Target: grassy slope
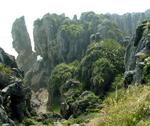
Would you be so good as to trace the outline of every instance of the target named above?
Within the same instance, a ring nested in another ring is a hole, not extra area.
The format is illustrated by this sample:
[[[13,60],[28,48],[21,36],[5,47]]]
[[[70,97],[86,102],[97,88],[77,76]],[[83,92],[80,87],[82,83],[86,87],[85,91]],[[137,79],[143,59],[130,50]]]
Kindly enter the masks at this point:
[[[101,111],[99,116],[91,120],[87,125],[88,126],[150,126],[150,86],[132,86],[128,88],[130,89],[124,90],[126,89],[122,89],[117,92],[113,92],[108,95],[104,102],[104,107]]]

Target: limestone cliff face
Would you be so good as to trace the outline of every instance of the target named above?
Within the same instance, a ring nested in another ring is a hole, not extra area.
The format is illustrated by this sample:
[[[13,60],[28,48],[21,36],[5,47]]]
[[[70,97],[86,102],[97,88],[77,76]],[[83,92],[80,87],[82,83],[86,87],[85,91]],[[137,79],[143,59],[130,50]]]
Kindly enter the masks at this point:
[[[105,15],[109,17],[108,18],[112,21],[124,32],[128,35],[130,35],[130,36],[134,34],[137,26],[138,25],[144,20],[149,19],[150,15],[150,10],[148,10],[143,13],[128,13],[121,15],[114,14],[110,15],[110,14]]]
[[[88,44],[89,40],[89,38],[87,42],[87,37],[90,38],[86,34],[85,30],[82,24],[77,21],[79,20],[75,19],[71,20],[63,15],[50,14],[46,14],[42,19],[39,19],[34,22],[34,39],[35,49],[36,53],[42,57],[44,58],[42,59],[49,61],[52,67],[61,62],[70,62],[74,60],[75,59],[80,59],[84,51]]]
[[[144,68],[147,64],[147,59],[150,55],[150,22],[149,20],[145,20],[147,21],[144,21],[137,27],[135,36],[132,38],[127,48],[125,58],[125,62],[126,74],[133,74],[133,81],[137,83],[144,83],[145,79],[144,79],[145,77],[144,72]]]
[[[34,36],[34,40],[35,50],[37,54],[41,56],[44,60],[46,60],[50,61],[51,65],[54,65],[60,62],[61,60],[61,55],[59,51],[60,48],[58,43],[57,40],[57,34],[60,26],[63,22],[65,20],[65,16],[63,15],[58,15],[54,14],[50,15],[51,14],[47,14],[41,19],[39,19],[34,22],[34,30],[33,34]]]
[[[34,40],[35,53],[33,53],[30,39],[25,23],[24,17],[17,19],[14,23],[12,28],[13,46],[18,53],[17,62],[18,66],[25,71],[25,82],[32,85],[34,87],[46,87],[49,78],[52,70],[57,64],[64,62],[69,63],[75,60],[80,60],[84,55],[87,48],[91,41],[99,39],[114,39],[118,41],[123,43],[125,46],[128,43],[129,39],[127,39],[126,43],[124,44],[124,36],[126,35],[130,35],[133,33],[138,22],[145,19],[145,18],[150,17],[150,12],[149,10],[144,13],[126,14],[121,16],[117,15],[104,15],[96,14],[93,12],[88,12],[82,13],[79,19],[75,16],[71,19],[67,17],[63,14],[62,15],[52,14],[48,14],[44,15],[41,19],[37,19],[34,23],[34,28],[33,32]],[[127,57],[133,57],[126,60],[126,69],[129,70],[132,65],[128,64],[135,64],[135,60],[132,61],[132,59],[135,59],[134,55],[136,51],[132,51],[133,55],[126,53]],[[135,42],[130,42],[129,46],[127,50],[136,50],[133,48],[129,48]],[[135,38],[138,39],[138,37]]]
[[[18,67],[22,69],[26,72],[28,71],[33,63],[34,59],[35,61],[35,56],[32,51],[31,42],[26,26],[24,17],[23,17],[16,19],[14,23],[13,22],[12,30],[13,46],[13,47],[17,52],[18,53],[17,60]]]

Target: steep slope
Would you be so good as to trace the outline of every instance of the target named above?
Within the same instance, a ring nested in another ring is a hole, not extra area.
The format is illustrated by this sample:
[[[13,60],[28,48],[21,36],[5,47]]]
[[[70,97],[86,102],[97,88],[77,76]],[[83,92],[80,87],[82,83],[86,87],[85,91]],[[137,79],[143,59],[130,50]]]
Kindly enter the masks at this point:
[[[150,91],[149,93],[150,87],[148,86],[132,86],[127,89],[128,90],[122,89],[117,91],[109,94],[106,98],[103,103],[103,109],[101,109],[100,114],[100,115],[90,121],[86,126],[127,126],[146,126],[150,125],[150,117],[149,113],[150,109],[149,110],[150,101],[149,96],[150,98]]]

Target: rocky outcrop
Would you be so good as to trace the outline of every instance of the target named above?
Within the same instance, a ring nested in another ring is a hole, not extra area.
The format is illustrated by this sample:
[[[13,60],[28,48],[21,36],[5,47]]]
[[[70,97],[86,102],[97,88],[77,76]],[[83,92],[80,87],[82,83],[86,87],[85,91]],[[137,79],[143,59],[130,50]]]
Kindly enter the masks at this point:
[[[26,72],[24,79],[24,81],[26,85],[30,85],[33,90],[37,91],[38,89],[47,87],[48,80],[49,76],[49,71],[52,69],[49,69],[49,65],[48,65],[47,61],[41,60],[43,61],[36,61],[30,70]]]
[[[13,47],[17,52],[18,53],[17,60],[16,59],[19,68],[20,68],[25,72],[26,72],[30,69],[36,58],[35,54],[32,51],[31,42],[26,26],[24,17],[23,17],[16,19],[14,23],[13,22],[12,30],[13,46]]]
[[[0,49],[0,62],[8,66],[16,68],[17,66],[16,62],[15,61],[15,57],[6,53],[1,47]]]
[[[150,20],[147,20],[143,22],[137,27],[135,36],[133,37],[128,46],[126,51],[125,60],[126,73],[125,74],[125,85],[129,84],[133,82],[140,84],[145,82],[145,79],[144,70],[147,64],[147,59],[150,55]],[[129,80],[131,81],[128,81]]]
[[[64,118],[68,119],[71,115],[74,117],[76,117],[84,113],[89,112],[91,112],[100,109],[100,100],[93,92],[89,91],[83,91],[82,89],[82,85],[79,81],[73,80],[68,80],[65,84],[61,86],[61,94],[62,98],[61,107],[61,114]]]
[[[134,33],[138,24],[147,19],[149,19],[150,15],[150,10],[148,10],[142,13],[127,13],[122,15],[112,14],[113,15],[109,14],[106,14],[106,16],[118,26],[121,30],[122,31],[125,33],[126,33],[126,35],[132,36]]]
[[[59,53],[59,46],[57,40],[57,33],[60,26],[63,22],[65,18],[65,16],[64,15],[60,15],[60,16],[55,14],[49,15],[51,14],[45,14],[42,19],[39,19],[34,22],[34,33],[33,31],[34,38],[35,50],[37,54],[41,56],[44,60],[48,60],[50,61],[52,65],[60,62],[58,61],[62,59],[58,57],[62,55],[60,54]]]
[[[12,32],[13,42],[13,46],[18,53],[17,60],[18,67],[22,69],[24,71],[25,75],[24,81],[26,85],[28,85],[32,86],[33,89],[39,89],[40,87],[44,87],[47,83],[48,78],[45,78],[48,76],[49,70],[47,60],[43,60],[43,58],[39,55],[41,55],[44,57],[37,49],[35,54],[32,50],[30,38],[28,33],[27,30],[24,17],[20,17],[22,18],[16,19],[17,20],[13,23]],[[42,51],[43,53],[47,51],[44,48]],[[43,42],[44,45],[44,42],[42,41],[39,41],[39,43]],[[41,36],[40,37],[42,40]],[[37,43],[36,46],[37,48]],[[42,47],[40,44],[41,47],[42,49]],[[38,55],[40,56],[37,56]]]
[[[14,59],[12,56],[4,52],[5,51],[1,49],[0,56],[1,54],[0,67],[0,77],[1,75],[0,82],[0,124],[4,124],[7,123],[7,125],[14,126],[15,126],[15,122],[13,120],[21,122],[24,117],[26,116],[30,116],[31,109],[30,102],[31,95],[30,88],[24,86],[23,83],[23,76],[24,76],[22,71],[18,69]],[[6,59],[8,60],[5,60]]]
[[[82,13],[79,19],[75,15],[72,20],[67,17],[63,14],[62,15],[52,14],[48,14],[44,15],[41,19],[37,19],[34,23],[34,28],[33,32],[35,52],[33,53],[30,39],[25,23],[24,16],[16,20],[13,25],[12,32],[13,42],[13,46],[18,53],[17,61],[18,67],[24,70],[25,74],[24,81],[26,85],[30,85],[34,91],[38,91],[41,88],[48,88],[49,80],[51,73],[55,66],[63,62],[66,63],[70,63],[76,60],[80,60],[84,57],[86,50],[90,43],[97,41],[108,39],[114,39],[126,46],[129,41],[129,37],[122,37],[125,35],[131,35],[133,31],[136,26],[137,22],[149,16],[149,11],[147,11],[144,17],[140,17],[142,14],[138,17],[137,14],[127,14],[122,16],[110,15],[104,15],[96,14],[93,12],[88,12]],[[140,51],[140,46],[138,43],[141,39],[141,32],[142,28],[137,29],[137,35],[129,45],[127,51],[126,57],[131,57],[126,59],[126,69],[131,70],[136,66],[135,63],[136,58],[133,56],[136,54],[137,50]],[[91,80],[86,79],[87,86]],[[131,22],[135,22],[135,25],[131,26]],[[118,68],[123,68],[119,63]],[[49,96],[51,95],[52,91],[49,91]],[[87,77],[87,72],[85,72],[85,77]],[[94,90],[98,90],[94,86]],[[130,15],[134,15],[130,18]],[[86,63],[88,66],[89,62]]]
[[[37,114],[38,115],[42,113],[45,114],[43,113],[47,113],[47,109],[48,95],[48,91],[46,89],[42,88],[36,92],[32,91],[32,95],[31,102],[32,100],[32,105],[34,109]]]
[[[34,22],[34,36],[35,50],[39,56],[40,55],[44,60],[48,60],[50,63],[52,67],[61,62],[71,62],[76,59],[80,59],[82,56],[86,47],[87,47],[89,41],[86,41],[88,36],[87,36],[84,28],[82,24],[77,21],[79,20],[71,20],[63,15],[49,14],[45,14],[42,19],[39,19]]]

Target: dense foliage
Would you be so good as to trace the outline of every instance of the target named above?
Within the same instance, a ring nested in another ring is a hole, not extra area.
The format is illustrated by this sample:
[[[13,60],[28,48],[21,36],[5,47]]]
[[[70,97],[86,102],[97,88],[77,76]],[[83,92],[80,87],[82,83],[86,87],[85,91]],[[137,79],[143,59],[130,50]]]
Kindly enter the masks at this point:
[[[4,64],[0,64],[0,72],[2,72],[2,73],[10,75],[12,72],[12,71],[8,66],[7,68]]]
[[[79,63],[75,62],[71,64],[66,65],[68,64],[63,63],[56,66],[53,70],[50,77],[49,82],[49,86],[48,84],[50,94],[52,95],[50,96],[49,97],[49,103],[52,98],[54,100],[58,98],[59,101],[60,99],[60,87],[68,80],[74,78],[75,74],[77,70],[76,66],[74,65]],[[51,101],[54,102],[56,101]]]
[[[116,74],[123,73],[124,71],[123,59],[124,53],[124,49],[121,45],[116,42],[112,40],[107,40],[103,41],[100,41],[92,43],[88,48],[86,54],[82,60],[80,64],[79,73],[79,78],[83,81],[85,89],[88,89],[93,90],[94,88],[95,93],[99,94],[101,91],[101,93],[106,91],[104,90],[108,90],[109,85],[110,86],[113,79]]]
[[[130,86],[127,90],[123,89],[119,90],[116,92],[114,92],[110,93],[104,101],[103,104],[105,106],[102,110],[103,114],[96,118],[89,124],[86,126],[89,126],[94,123],[97,126],[138,126],[148,126],[150,125],[150,121],[149,117],[150,111],[149,104],[150,106],[150,101],[149,96],[150,98],[150,92],[149,94],[150,87],[148,86],[143,86],[139,85],[141,86]]]
[[[144,75],[144,77],[143,75],[145,83],[150,83],[150,57],[149,57],[145,60],[146,64],[144,67],[144,71],[143,69]]]
[[[60,86],[61,86],[69,79],[73,78],[73,77],[75,73],[77,68],[71,64],[72,65],[68,65],[63,63],[58,65],[57,65],[52,72],[50,77],[49,84],[51,89],[52,87],[55,96],[59,95],[59,90]]]

